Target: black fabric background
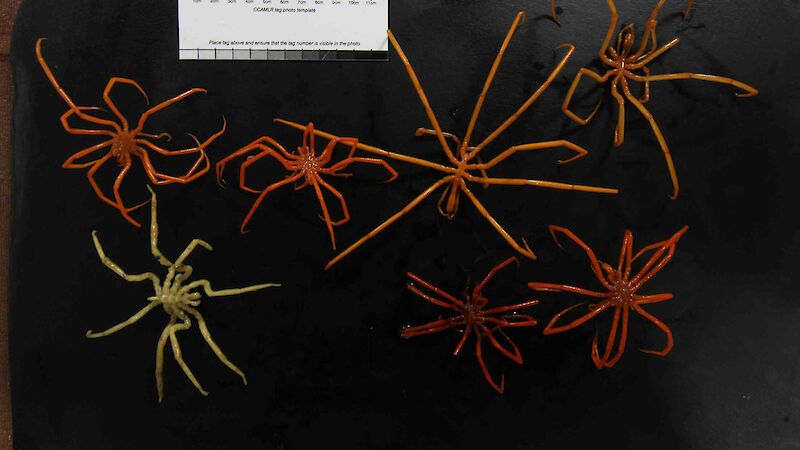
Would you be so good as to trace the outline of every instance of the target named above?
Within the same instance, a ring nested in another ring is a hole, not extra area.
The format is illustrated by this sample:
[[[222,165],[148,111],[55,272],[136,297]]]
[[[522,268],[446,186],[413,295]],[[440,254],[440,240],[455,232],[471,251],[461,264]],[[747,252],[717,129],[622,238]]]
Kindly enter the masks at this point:
[[[664,239],[688,223],[674,260],[647,285],[646,293],[673,292],[676,299],[647,308],[672,328],[677,346],[665,359],[639,353],[636,348],[661,346],[663,334],[638,316],[632,316],[628,352],[614,369],[598,371],[588,358],[594,323],[556,336],[541,336],[541,327],[511,331],[526,360],[522,367],[490,355],[490,368],[506,371],[506,394],[498,395],[485,382],[469,345],[458,358],[451,355],[460,335],[454,331],[405,341],[397,333],[403,325],[433,321],[440,312],[405,289],[404,273],[409,270],[455,294],[513,252],[466,200],[452,222],[437,215],[433,197],[328,272],[321,269],[332,254],[313,191],[276,190],[257,213],[246,236],[237,229],[255,197],[236,187],[237,163],[229,166],[224,190],[209,175],[190,185],[158,188],[162,251],[173,258],[195,236],[214,244],[214,252],[196,251],[191,258],[197,278],[209,278],[218,289],[278,280],[284,287],[232,298],[204,300],[200,308],[217,343],[248,376],[248,387],[216,359],[195,328],[180,335],[185,359],[211,395],[204,399],[189,382],[166,350],[164,403],[158,405],[153,376],[155,343],[168,318],[158,308],[134,326],[104,339],[88,340],[83,334],[119,323],[144,305],[150,286],[124,282],[98,262],[89,233],[96,228],[108,255],[131,273],[160,269],[149,253],[146,210],[134,215],[146,225],[138,231],[95,197],[83,171],[60,169],[64,158],[96,141],[65,133],[57,119],[67,108],[46,79],[33,54],[36,38],[45,36],[44,54],[59,80],[78,105],[99,105],[106,81],[114,75],[135,78],[156,102],[198,85],[209,91],[153,118],[152,129],[208,136],[227,118],[229,130],[207,150],[214,162],[260,135],[271,135],[291,149],[302,135],[271,120],[283,117],[389,149],[444,161],[435,139],[413,137],[415,128],[429,125],[406,73],[392,50],[388,63],[178,61],[176,2],[24,1],[17,17],[12,54],[15,70],[13,251],[10,319],[14,438],[19,449],[170,448],[311,448],[332,444],[360,448],[575,448],[586,445],[631,448],[800,448],[800,308],[796,270],[800,240],[796,225],[800,83],[797,78],[800,6],[796,1],[700,2],[690,22],[681,22],[678,2],[667,4],[658,29],[662,43],[677,35],[683,42],[651,65],[654,73],[692,71],[731,76],[760,88],[759,97],[738,100],[729,86],[693,81],[654,83],[650,107],[670,143],[683,190],[673,203],[663,158],[646,122],[630,108],[626,142],[621,148],[611,148],[613,115],[608,103],[589,127],[575,126],[558,108],[575,71],[594,61],[610,16],[603,1],[562,0],[561,28],[546,18],[547,1],[392,1],[390,23],[422,81],[443,128],[461,136],[489,67],[517,10],[529,14],[512,42],[488,98],[476,134],[485,137],[541,83],[561,54],[552,51],[562,41],[576,44],[577,52],[549,91],[485,153],[494,154],[511,145],[565,137],[589,149],[590,155],[566,167],[555,164],[563,149],[520,155],[495,169],[491,174],[620,187],[618,196],[523,188],[476,189],[477,195],[514,237],[525,236],[540,258],[500,273],[486,291],[494,305],[540,298],[532,313],[543,323],[579,297],[531,292],[526,281],[567,282],[596,289],[582,252],[573,245],[559,251],[547,233],[547,223],[570,227],[608,261],[616,257],[625,227],[634,230],[636,247]],[[333,181],[347,198],[353,219],[336,231],[341,248],[368,232],[436,179],[435,173],[397,162],[400,179],[384,186],[381,171],[360,167],[352,179]],[[654,1],[620,1],[621,23],[644,21]],[[126,181],[122,194],[130,203],[148,198],[139,167]],[[121,87],[114,95],[134,115],[144,107],[138,94]],[[278,165],[264,164],[263,185],[284,176]],[[108,187],[115,170],[110,164],[103,181]],[[578,100],[586,111],[595,97]]]

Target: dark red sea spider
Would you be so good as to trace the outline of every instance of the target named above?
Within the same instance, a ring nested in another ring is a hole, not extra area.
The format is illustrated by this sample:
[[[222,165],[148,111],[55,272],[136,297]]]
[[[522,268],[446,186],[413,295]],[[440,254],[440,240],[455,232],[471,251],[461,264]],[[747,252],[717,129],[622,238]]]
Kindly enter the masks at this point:
[[[460,353],[471,333],[475,336],[475,354],[487,382],[501,394],[504,390],[504,374],[500,374],[500,380],[498,384],[487,368],[483,358],[482,343],[485,339],[504,356],[519,364],[524,363],[519,349],[503,329],[517,327],[534,327],[538,322],[530,315],[517,313],[517,311],[538,304],[536,299],[513,305],[487,308],[488,298],[483,295],[482,290],[498,271],[512,263],[518,261],[516,257],[511,257],[493,268],[480,283],[475,286],[471,295],[467,294],[465,300],[460,300],[410,272],[406,276],[411,280],[406,287],[413,293],[433,304],[453,311],[455,315],[447,318],[443,318],[421,325],[404,328],[401,332],[402,337],[407,338],[434,333],[454,328],[462,329],[462,336],[453,353],[455,356]],[[431,294],[424,292],[419,287],[429,290]],[[499,334],[499,340],[495,333]]]

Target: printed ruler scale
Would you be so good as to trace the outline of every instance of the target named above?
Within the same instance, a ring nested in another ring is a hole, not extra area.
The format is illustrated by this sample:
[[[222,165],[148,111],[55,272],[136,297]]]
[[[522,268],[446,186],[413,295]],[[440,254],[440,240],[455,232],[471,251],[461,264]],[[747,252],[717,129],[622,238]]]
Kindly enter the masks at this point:
[[[296,60],[309,61],[386,60],[388,56],[388,0],[178,0],[179,26],[179,60]]]

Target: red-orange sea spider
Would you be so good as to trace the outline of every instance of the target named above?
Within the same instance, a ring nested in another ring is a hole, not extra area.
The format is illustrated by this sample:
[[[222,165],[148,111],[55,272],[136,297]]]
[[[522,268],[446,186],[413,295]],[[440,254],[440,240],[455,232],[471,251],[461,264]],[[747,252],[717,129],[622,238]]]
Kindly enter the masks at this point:
[[[475,146],[470,145],[473,131],[490,86],[508,45],[518,25],[524,18],[524,13],[519,12],[509,29],[491,68],[475,106],[464,137],[460,140],[452,134],[443,132],[420,83],[410,63],[392,32],[388,31],[389,39],[404,65],[433,129],[418,128],[416,132],[417,136],[432,135],[436,137],[450,165],[444,165],[420,158],[387,151],[373,146],[357,143],[358,149],[385,157],[436,170],[443,174],[442,178],[431,185],[399,211],[333,258],[327,265],[327,269],[410,211],[418,204],[439,188],[445,187],[437,204],[439,213],[449,219],[454,217],[459,207],[460,195],[464,194],[482,215],[512,248],[528,258],[535,259],[535,255],[523,238],[520,246],[490,214],[468,187],[468,183],[477,183],[483,185],[533,186],[546,188],[612,194],[619,192],[615,189],[537,180],[487,177],[486,171],[518,152],[563,147],[573,151],[575,155],[558,163],[568,163],[585,155],[588,151],[577,145],[565,140],[558,140],[518,145],[508,148],[486,163],[480,161],[479,153],[518,119],[550,85],[574,52],[574,46],[562,43],[559,47],[567,47],[568,51],[541,86],[511,115],[485,139]],[[304,129],[304,125],[280,119],[275,120],[298,129]],[[315,129],[315,134],[330,139],[339,139],[334,135]],[[451,148],[448,140],[456,146],[455,153]]]
[[[641,295],[637,293],[641,287],[666,265],[672,258],[678,241],[688,229],[688,225],[682,228],[669,239],[646,246],[632,257],[633,236],[629,230],[625,231],[617,268],[597,259],[592,249],[568,229],[550,224],[550,231],[559,246],[556,232],[562,233],[579,245],[588,255],[593,273],[607,292],[597,292],[569,285],[535,282],[529,283],[529,287],[537,291],[568,292],[580,294],[598,299],[594,303],[583,302],[572,306],[555,315],[544,330],[544,334],[549,335],[573,329],[590,320],[609,308],[614,308],[614,316],[604,350],[601,356],[598,345],[598,332],[594,336],[591,351],[591,359],[598,368],[611,367],[617,363],[624,353],[627,340],[629,312],[632,310],[651,322],[665,333],[668,342],[662,350],[653,350],[639,349],[645,353],[664,356],[670,352],[674,344],[672,332],[665,324],[643,309],[642,305],[662,302],[673,298],[672,293]],[[588,303],[589,312],[565,325],[556,325],[562,317]],[[631,266],[634,261],[649,251],[654,251],[651,257],[633,277]],[[612,355],[615,343],[618,343],[616,353]]]
[[[497,272],[513,262],[518,262],[517,257],[511,257],[493,268],[480,283],[475,286],[471,295],[466,294],[463,301],[411,273],[406,274],[411,281],[406,287],[413,293],[433,304],[457,312],[454,316],[437,320],[421,325],[404,328],[401,332],[402,337],[409,338],[459,327],[463,327],[462,335],[452,355],[459,355],[470,333],[476,336],[475,354],[484,376],[489,384],[501,394],[504,390],[505,375],[501,373],[499,385],[487,368],[482,355],[482,342],[485,337],[501,354],[521,365],[523,360],[520,350],[502,328],[533,327],[538,323],[531,315],[517,313],[517,311],[538,304],[536,299],[513,305],[484,309],[488,303],[488,298],[483,295],[482,290]],[[498,332],[509,348],[506,348],[493,334]],[[434,294],[427,294],[415,285],[422,286]]]
[[[649,123],[664,155],[673,187],[672,200],[676,199],[679,193],[679,183],[671,155],[664,136],[649,110],[644,105],[650,98],[650,81],[693,79],[732,85],[745,93],[736,93],[736,97],[749,97],[757,94],[758,90],[746,84],[730,78],[718,76],[685,72],[656,75],[650,75],[650,70],[645,66],[680,42],[677,37],[659,48],[656,37],[657,15],[666,0],[660,0],[652,12],[646,24],[641,43],[634,52],[635,32],[633,24],[625,25],[618,33],[615,47],[609,46],[617,24],[618,14],[613,0],[606,0],[611,13],[611,19],[607,33],[598,53],[601,61],[610,68],[603,76],[586,68],[581,68],[575,77],[562,104],[562,111],[575,122],[584,126],[594,117],[600,106],[602,99],[587,117],[582,118],[569,109],[569,104],[583,75],[587,75],[599,83],[609,82],[611,95],[618,105],[618,113],[613,142],[613,146],[619,146],[624,142],[625,132],[625,104],[626,100],[633,104]],[[644,83],[642,96],[638,98],[630,91],[629,80]],[[622,87],[622,94],[619,93],[618,87]],[[649,50],[647,42],[652,42]],[[641,71],[641,75],[634,72]]]
[[[109,80],[103,92],[103,99],[116,120],[91,115],[90,111],[104,111],[103,107],[77,106],[60,85],[42,55],[42,43],[46,38],[39,38],[36,43],[36,52],[37,58],[45,74],[57,92],[70,108],[60,118],[63,127],[69,134],[105,136],[105,140],[82,150],[72,155],[62,164],[62,168],[75,169],[89,168],[87,177],[92,187],[99,198],[119,211],[125,219],[136,227],[140,227],[139,223],[130,216],[130,212],[143,206],[146,202],[130,207],[125,207],[119,191],[122,181],[133,165],[132,156],[136,156],[141,160],[145,172],[152,183],[158,185],[178,183],[186,184],[205,174],[209,169],[210,163],[204,149],[225,131],[224,117],[222,128],[201,143],[195,136],[189,135],[195,142],[196,146],[179,150],[166,150],[154,142],[164,138],[171,140],[170,133],[148,133],[143,131],[146,122],[151,115],[196,93],[206,93],[205,89],[193,88],[179,95],[151,107],[142,113],[135,127],[131,128],[128,121],[123,115],[110,97],[110,92],[118,83],[130,85],[139,91],[149,103],[148,95],[136,81],[126,78],[114,77]],[[161,173],[154,168],[148,149],[164,156],[198,155],[192,166],[183,175],[172,175]],[[122,167],[113,184],[113,200],[101,190],[94,178],[97,171],[112,158]],[[72,116],[76,116],[83,121],[95,126],[91,129],[78,128],[71,126],[69,121]],[[88,156],[107,148],[108,152],[101,156]],[[94,158],[88,161],[78,161],[85,157]]]
[[[240,229],[243,234],[247,225],[256,210],[271,191],[304,178],[302,183],[294,187],[295,191],[311,185],[314,189],[320,204],[325,222],[329,231],[332,247],[336,249],[335,237],[333,227],[341,225],[349,221],[350,217],[346,202],[342,194],[322,178],[322,174],[346,178],[352,174],[338,172],[357,162],[383,166],[392,176],[385,182],[393,181],[399,174],[384,160],[373,158],[355,157],[354,154],[358,140],[354,138],[332,138],[320,155],[316,155],[314,127],[313,123],[308,123],[304,130],[302,145],[297,147],[297,153],[290,153],[271,137],[263,136],[236,151],[217,163],[215,167],[217,181],[221,186],[221,177],[226,164],[232,159],[253,151],[260,152],[241,164],[239,182],[241,189],[254,193],[260,194],[243,221]],[[245,180],[247,168],[265,156],[270,156],[275,159],[287,170],[291,172],[287,177],[260,190],[247,186]],[[325,188],[339,200],[343,214],[343,218],[335,221],[331,219],[321,188]],[[334,147],[339,143],[350,146],[350,152],[346,158],[327,166],[331,162]]]

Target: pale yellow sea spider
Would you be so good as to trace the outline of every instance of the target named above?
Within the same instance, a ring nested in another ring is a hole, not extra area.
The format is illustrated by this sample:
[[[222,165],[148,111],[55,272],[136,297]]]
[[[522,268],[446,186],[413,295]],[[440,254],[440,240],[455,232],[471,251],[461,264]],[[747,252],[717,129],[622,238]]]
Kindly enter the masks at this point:
[[[164,348],[169,338],[175,359],[191,382],[204,396],[209,394],[202,387],[183,359],[176,333],[190,328],[193,316],[197,322],[201,335],[221,362],[241,377],[246,386],[247,381],[243,372],[228,359],[212,338],[201,313],[196,308],[200,303],[201,293],[191,291],[200,287],[208,297],[216,297],[241,294],[271,287],[279,287],[280,284],[268,283],[235,289],[213,290],[208,280],[204,279],[197,280],[184,284],[191,276],[193,268],[183,262],[198,245],[212,251],[211,245],[200,239],[193,239],[173,263],[164,256],[158,248],[158,229],[155,193],[148,187],[151,193],[151,221],[150,236],[151,252],[160,264],[168,268],[163,284],[158,276],[151,272],[133,275],[129,275],[106,255],[99,241],[96,230],[92,231],[92,237],[101,262],[115,273],[129,282],[152,281],[155,294],[147,298],[148,304],[128,319],[102,332],[95,333],[91,329],[85,334],[89,338],[97,338],[110,335],[136,322],[157,306],[161,305],[170,318],[159,339],[156,350],[155,376],[159,402],[163,399],[163,366]]]

